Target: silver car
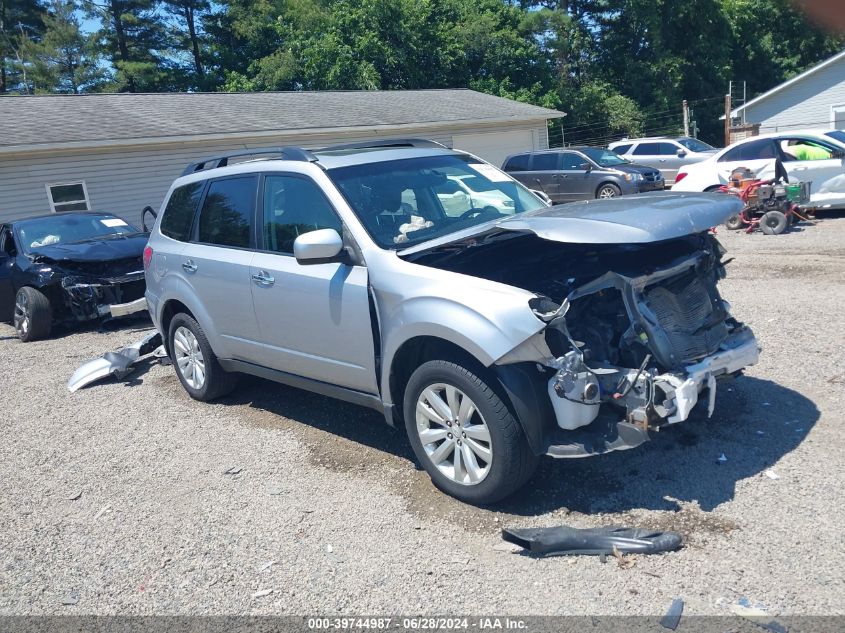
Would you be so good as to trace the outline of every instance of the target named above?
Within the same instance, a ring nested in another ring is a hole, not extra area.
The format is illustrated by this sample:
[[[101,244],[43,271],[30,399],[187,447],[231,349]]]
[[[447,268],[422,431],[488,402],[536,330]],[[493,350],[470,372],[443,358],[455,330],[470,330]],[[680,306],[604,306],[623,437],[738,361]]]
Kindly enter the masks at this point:
[[[697,403],[712,412],[717,384],[756,362],[759,348],[751,330],[731,317],[715,286],[724,273],[721,247],[708,230],[738,211],[739,202],[724,195],[663,193],[550,207],[502,171],[473,156],[424,141],[410,140],[309,151],[283,147],[273,159],[228,164],[231,155],[191,165],[169,190],[144,254],[149,311],[164,339],[181,384],[194,399],[208,401],[232,391],[239,373],[248,373],[377,409],[390,425],[404,426],[414,452],[438,488],[468,503],[491,503],[515,491],[531,477],[540,456],[576,458],[637,447],[657,428],[686,420]],[[505,209],[471,208],[457,216],[445,212],[438,190],[452,178],[473,177],[484,191],[498,191],[513,204]]]
[[[678,172],[681,167],[708,159],[714,155],[718,150],[698,139],[689,137],[680,137],[670,138],[661,137],[657,138],[626,139],[608,144],[608,148],[630,160],[640,164],[659,169],[668,186],[674,183]]]

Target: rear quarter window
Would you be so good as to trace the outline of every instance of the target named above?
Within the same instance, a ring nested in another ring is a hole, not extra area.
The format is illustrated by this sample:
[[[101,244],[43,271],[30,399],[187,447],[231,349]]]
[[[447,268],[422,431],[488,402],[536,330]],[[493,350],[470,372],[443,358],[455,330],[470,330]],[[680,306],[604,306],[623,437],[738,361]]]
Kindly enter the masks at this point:
[[[197,207],[204,182],[196,182],[174,189],[165,208],[160,225],[160,231],[163,235],[179,241],[188,241],[194,215]]]
[[[632,144],[624,144],[620,145],[617,145],[610,150],[618,154],[624,154],[628,152],[632,146]]]
[[[509,158],[503,168],[506,171],[525,171],[528,169],[529,161],[529,154],[521,154]]]

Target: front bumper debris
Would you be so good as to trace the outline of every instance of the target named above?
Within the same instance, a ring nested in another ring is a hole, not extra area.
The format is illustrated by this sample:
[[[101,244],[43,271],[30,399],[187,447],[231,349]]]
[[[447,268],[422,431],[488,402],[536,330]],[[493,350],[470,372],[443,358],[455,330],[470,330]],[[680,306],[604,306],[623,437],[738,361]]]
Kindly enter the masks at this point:
[[[147,309],[144,293],[145,280],[142,271],[114,279],[91,279],[69,276],[62,279],[61,286],[64,291],[65,303],[71,315],[78,321],[87,321],[109,316],[116,317],[137,313]]]
[[[83,387],[110,376],[121,380],[133,371],[133,365],[144,356],[157,351],[162,345],[162,338],[159,332],[153,331],[142,339],[133,344],[114,352],[107,352],[98,358],[87,362],[76,370],[69,380],[67,385],[69,392],[74,392]]]
[[[518,545],[532,554],[544,556],[567,555],[608,555],[618,553],[654,554],[677,550],[683,545],[683,537],[678,533],[612,526],[608,527],[578,529],[565,526],[544,528],[530,528],[502,529],[502,540]]]

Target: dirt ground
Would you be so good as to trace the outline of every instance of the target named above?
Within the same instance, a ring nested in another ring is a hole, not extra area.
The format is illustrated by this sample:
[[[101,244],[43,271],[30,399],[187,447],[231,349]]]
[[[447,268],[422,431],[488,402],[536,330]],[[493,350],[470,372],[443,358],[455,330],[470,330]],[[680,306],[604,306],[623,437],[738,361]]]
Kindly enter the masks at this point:
[[[685,614],[725,614],[743,598],[774,615],[845,614],[845,551],[841,541],[845,500],[845,434],[841,429],[845,396],[845,216],[835,216],[778,237],[718,232],[733,259],[721,289],[738,318],[751,324],[763,347],[761,362],[741,378],[720,388],[714,418],[691,420],[665,430],[639,449],[583,460],[546,460],[523,492],[490,510],[466,506],[438,492],[415,464],[403,434],[384,425],[374,412],[257,379],[246,379],[234,395],[212,405],[190,401],[170,367],[145,361],[127,382],[108,381],[70,395],[65,387],[69,375],[84,361],[139,339],[151,325],[139,321],[106,331],[60,332],[54,340],[21,345],[10,326],[0,324],[0,447],[0,615],[58,614],[662,614],[675,596],[685,599]],[[679,530],[686,538],[685,548],[672,554],[635,558],[629,567],[591,557],[532,558],[507,551],[498,535],[502,527],[563,525],[582,527],[615,524]]]

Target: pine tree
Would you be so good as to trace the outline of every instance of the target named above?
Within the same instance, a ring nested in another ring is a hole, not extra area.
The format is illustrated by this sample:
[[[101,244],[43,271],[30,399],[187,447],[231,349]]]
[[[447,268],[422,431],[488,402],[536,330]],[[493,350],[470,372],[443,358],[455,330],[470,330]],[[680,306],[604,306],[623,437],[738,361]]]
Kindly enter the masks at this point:
[[[38,39],[44,27],[41,18],[43,10],[36,0],[0,0],[0,94],[15,91],[27,92],[27,85],[23,78],[24,68],[21,67],[20,49],[22,38]]]

